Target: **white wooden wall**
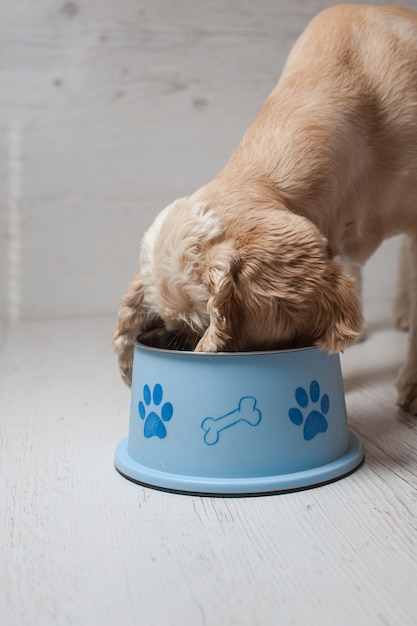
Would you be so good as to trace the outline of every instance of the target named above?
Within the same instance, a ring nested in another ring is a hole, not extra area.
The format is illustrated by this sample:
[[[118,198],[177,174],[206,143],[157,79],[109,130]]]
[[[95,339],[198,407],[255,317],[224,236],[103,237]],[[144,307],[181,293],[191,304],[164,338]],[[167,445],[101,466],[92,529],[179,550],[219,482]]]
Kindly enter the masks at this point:
[[[115,313],[126,283],[136,266],[139,239],[158,211],[179,195],[190,193],[222,167],[276,81],[290,47],[311,16],[333,2],[322,0],[95,0],[2,0],[0,6],[0,319],[69,317]],[[389,290],[395,270],[395,241],[375,262],[370,286],[377,299],[378,289]],[[417,0],[402,3],[417,9]],[[386,270],[379,272],[381,258]]]

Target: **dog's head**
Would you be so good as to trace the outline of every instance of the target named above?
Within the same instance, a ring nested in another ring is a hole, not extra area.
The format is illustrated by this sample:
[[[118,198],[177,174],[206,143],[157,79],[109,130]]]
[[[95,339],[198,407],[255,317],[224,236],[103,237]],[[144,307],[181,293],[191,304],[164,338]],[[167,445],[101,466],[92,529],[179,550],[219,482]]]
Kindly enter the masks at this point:
[[[353,281],[343,274],[340,265],[330,258],[326,241],[312,222],[285,209],[266,208],[261,211],[251,210],[234,215],[216,211],[216,207],[184,198],[176,201],[161,213],[143,239],[135,306],[140,313],[136,318],[135,334],[163,325],[173,336],[182,337],[196,350],[209,352],[259,350],[316,345],[329,352],[336,352],[344,349],[360,337],[362,329],[361,307]]]

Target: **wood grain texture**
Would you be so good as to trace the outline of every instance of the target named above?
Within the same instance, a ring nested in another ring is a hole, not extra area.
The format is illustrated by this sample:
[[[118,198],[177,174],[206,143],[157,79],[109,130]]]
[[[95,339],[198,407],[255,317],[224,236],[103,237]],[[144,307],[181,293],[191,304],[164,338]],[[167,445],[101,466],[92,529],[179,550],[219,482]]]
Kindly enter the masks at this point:
[[[388,241],[367,266],[365,311],[368,322],[369,340],[347,351],[342,359],[350,424],[362,437],[366,448],[366,463],[352,475],[332,485],[294,494],[246,499],[216,499],[172,495],[140,487],[122,478],[113,467],[114,448],[128,429],[129,393],[120,381],[109,346],[114,314],[136,259],[139,238],[158,210],[178,195],[187,193],[214,175],[228,157],[275,82],[291,44],[312,15],[332,2],[239,1],[97,0],[23,0],[0,4],[0,459],[0,622],[6,626],[115,626],[299,626],[303,625],[414,626],[416,620],[417,526],[416,420],[396,410],[394,380],[405,353],[406,335],[391,330],[389,320],[396,268],[397,240]],[[20,129],[21,316],[26,320],[13,326],[8,323],[10,147],[8,141],[11,124]],[[417,2],[402,3],[417,10]]]
[[[11,165],[8,138],[11,125],[19,128],[21,147],[20,168],[21,314],[22,318],[109,314],[115,312],[128,279],[135,269],[140,238],[158,211],[175,198],[191,192],[214,176],[227,160],[277,80],[290,47],[313,14],[332,3],[327,1],[292,2],[261,0],[222,1],[114,0],[23,0],[1,4],[0,13],[0,190],[0,286],[8,285],[10,228],[9,195]],[[8,318],[8,289],[0,288],[0,319]],[[417,0],[405,3],[417,9]]]
[[[255,498],[220,499],[173,495],[140,487],[122,478],[112,466],[114,448],[128,429],[129,391],[120,383],[108,341],[112,321],[107,318],[75,321],[27,322],[4,335],[0,355],[0,615],[5,626],[68,624],[187,625],[193,626],[337,624],[392,625],[414,626],[417,607],[415,580],[417,572],[417,472],[416,420],[396,410],[393,380],[405,350],[406,337],[379,320],[370,325],[368,340],[343,354],[347,406],[351,425],[364,438],[366,463],[352,475],[334,484],[293,494]]]

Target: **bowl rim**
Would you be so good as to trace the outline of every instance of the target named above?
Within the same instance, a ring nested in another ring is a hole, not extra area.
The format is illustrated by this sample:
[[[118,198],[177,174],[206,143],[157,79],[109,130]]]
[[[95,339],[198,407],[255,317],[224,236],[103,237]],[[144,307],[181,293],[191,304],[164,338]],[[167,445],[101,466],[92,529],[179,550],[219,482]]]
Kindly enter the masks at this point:
[[[308,346],[300,348],[289,348],[273,350],[238,351],[230,352],[197,352],[190,350],[178,350],[156,347],[140,342],[140,334],[137,339],[131,340],[134,346],[143,350],[158,353],[165,353],[175,355],[192,355],[196,357],[227,357],[231,356],[235,357],[244,356],[269,355],[274,354],[278,355],[281,354],[302,352],[315,350],[324,354],[322,355],[331,356],[326,351],[322,350],[317,346]]]

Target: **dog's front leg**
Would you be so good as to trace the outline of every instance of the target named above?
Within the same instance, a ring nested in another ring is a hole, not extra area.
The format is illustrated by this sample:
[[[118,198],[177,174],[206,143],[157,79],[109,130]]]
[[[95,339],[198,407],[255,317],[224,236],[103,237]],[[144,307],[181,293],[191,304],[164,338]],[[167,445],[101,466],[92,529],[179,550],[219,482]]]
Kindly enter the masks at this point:
[[[355,284],[357,294],[362,308],[363,306],[363,280],[362,263],[354,261],[349,257],[343,255],[337,260],[339,260],[343,268],[344,273],[351,278],[352,278]],[[364,326],[362,333],[361,340],[366,339],[366,329]]]
[[[339,258],[342,265],[344,273],[349,276],[354,280],[358,296],[362,304],[362,288],[363,284],[362,269],[362,264],[358,262],[353,261],[347,257],[343,256]]]
[[[397,381],[398,397],[397,403],[403,410],[415,415],[417,415],[417,239],[412,239],[409,244],[408,258],[410,263],[410,269],[409,274],[410,278],[409,287],[409,301],[410,305],[409,316],[409,335],[408,352],[405,364],[400,371]]]

